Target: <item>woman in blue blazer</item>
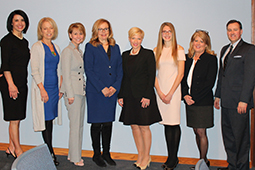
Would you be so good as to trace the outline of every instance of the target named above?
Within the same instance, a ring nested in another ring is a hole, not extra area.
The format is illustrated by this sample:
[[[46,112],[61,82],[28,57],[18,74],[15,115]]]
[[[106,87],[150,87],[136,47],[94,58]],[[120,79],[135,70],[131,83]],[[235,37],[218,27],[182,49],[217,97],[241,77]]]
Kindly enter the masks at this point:
[[[213,109],[213,94],[212,89],[215,83],[216,76],[217,72],[217,58],[215,53],[211,49],[211,45],[210,38],[207,31],[199,30],[192,35],[190,43],[189,52],[187,56],[186,54],[186,59],[184,75],[182,82],[182,95],[184,99],[186,106],[187,126],[192,128],[196,136],[196,140],[200,155],[200,159],[204,159],[209,168],[211,162],[207,159],[208,141],[206,131],[206,129],[214,126]],[[195,169],[193,166],[189,169]]]
[[[84,56],[84,62],[85,72],[87,77],[86,86],[87,111],[88,115],[88,123],[91,123],[91,133],[92,145],[94,153],[93,160],[98,166],[105,167],[106,165],[104,160],[110,165],[117,165],[112,159],[109,152],[110,148],[110,144],[112,131],[112,123],[115,119],[115,113],[116,107],[117,97],[121,84],[123,74],[122,67],[122,58],[120,52],[119,46],[115,42],[113,35],[112,29],[110,24],[108,20],[102,19],[98,19],[94,24],[92,30],[92,37],[89,43],[86,44]],[[100,143],[100,137],[102,140],[103,153],[101,156]]]

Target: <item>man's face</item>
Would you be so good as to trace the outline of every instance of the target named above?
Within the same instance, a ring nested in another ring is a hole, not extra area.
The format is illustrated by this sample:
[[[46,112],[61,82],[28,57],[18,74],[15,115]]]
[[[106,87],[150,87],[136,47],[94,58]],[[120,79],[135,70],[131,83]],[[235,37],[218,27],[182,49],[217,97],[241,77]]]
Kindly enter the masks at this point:
[[[239,24],[237,23],[232,23],[228,25],[227,28],[227,33],[228,37],[232,44],[233,44],[239,40],[240,39],[243,32],[242,28],[241,30]]]

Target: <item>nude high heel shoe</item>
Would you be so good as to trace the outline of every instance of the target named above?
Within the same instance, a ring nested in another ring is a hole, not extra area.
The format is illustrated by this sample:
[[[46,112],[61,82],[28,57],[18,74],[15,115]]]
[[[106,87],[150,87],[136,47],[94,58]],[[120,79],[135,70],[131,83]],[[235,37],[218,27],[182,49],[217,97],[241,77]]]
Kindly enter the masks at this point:
[[[148,163],[146,163],[148,164],[142,167],[139,165],[138,168],[142,170],[144,170],[148,167],[150,166],[151,158],[150,156]]]

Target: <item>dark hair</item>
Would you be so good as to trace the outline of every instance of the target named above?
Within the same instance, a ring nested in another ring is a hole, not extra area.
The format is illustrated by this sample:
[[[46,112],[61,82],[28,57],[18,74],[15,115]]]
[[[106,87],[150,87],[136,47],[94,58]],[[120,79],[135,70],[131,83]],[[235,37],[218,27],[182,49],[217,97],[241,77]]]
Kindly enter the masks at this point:
[[[229,23],[226,24],[226,28],[227,28],[229,24],[236,23],[238,23],[241,30],[242,30],[242,25],[240,21],[234,19],[227,22]]]
[[[12,22],[14,15],[18,15],[22,16],[26,24],[26,25],[23,31],[21,32],[25,33],[27,32],[29,25],[29,20],[27,15],[24,11],[20,10],[14,10],[13,13],[12,11],[8,17],[7,22],[7,30],[10,32],[12,32],[13,29]]]

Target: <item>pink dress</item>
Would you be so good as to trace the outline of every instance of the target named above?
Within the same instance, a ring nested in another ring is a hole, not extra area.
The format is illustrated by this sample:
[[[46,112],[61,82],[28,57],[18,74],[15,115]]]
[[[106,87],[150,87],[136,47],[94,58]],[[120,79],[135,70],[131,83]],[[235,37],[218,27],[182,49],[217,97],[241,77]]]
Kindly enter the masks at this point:
[[[165,48],[164,46],[159,62],[159,67],[157,75],[158,83],[161,90],[164,94],[167,94],[170,90],[178,74],[178,68],[173,59],[172,54],[171,56],[172,52],[171,46],[170,48]],[[180,84],[174,93],[170,102],[170,104],[166,104],[162,102],[157,93],[157,101],[162,120],[163,121],[159,122],[160,124],[171,125],[176,125],[180,124],[180,115],[181,95],[181,86]],[[177,60],[180,61],[185,61],[185,53],[183,49],[178,49],[178,55]]]

